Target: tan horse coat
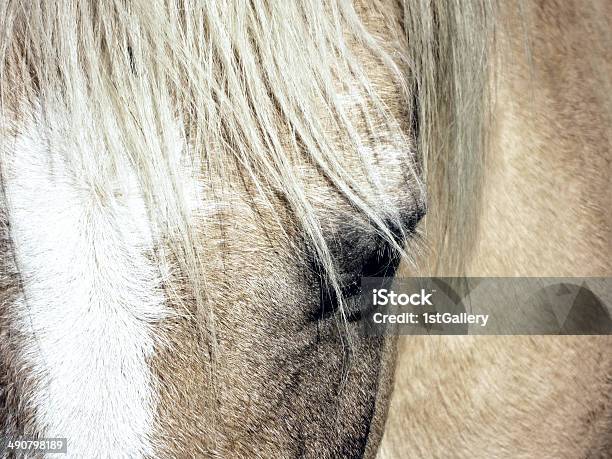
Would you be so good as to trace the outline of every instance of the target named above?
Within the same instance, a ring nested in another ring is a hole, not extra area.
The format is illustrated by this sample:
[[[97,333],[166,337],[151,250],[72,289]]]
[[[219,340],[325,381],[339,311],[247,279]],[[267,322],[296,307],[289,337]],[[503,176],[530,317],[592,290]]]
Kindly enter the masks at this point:
[[[522,11],[501,7],[501,22],[508,25],[496,42],[496,57],[494,121],[488,158],[480,236],[468,270],[470,276],[611,276],[612,194],[611,190],[612,100],[612,44],[609,25],[612,13],[609,2],[543,1],[527,3]],[[414,457],[502,457],[543,458],[612,457],[612,337],[492,337],[412,337],[401,340],[395,390],[379,458]]]

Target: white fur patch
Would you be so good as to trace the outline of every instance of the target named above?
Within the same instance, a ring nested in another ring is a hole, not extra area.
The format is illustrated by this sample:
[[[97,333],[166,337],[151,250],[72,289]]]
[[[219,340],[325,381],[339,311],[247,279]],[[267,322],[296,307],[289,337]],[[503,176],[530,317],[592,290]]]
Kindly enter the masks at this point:
[[[49,152],[47,139],[38,125],[32,125],[25,135],[20,135],[5,158],[7,165],[6,189],[11,230],[18,266],[23,278],[24,296],[15,306],[20,326],[30,337],[21,350],[24,359],[32,366],[36,380],[32,401],[39,430],[42,437],[64,437],[68,439],[68,456],[73,457],[138,457],[155,455],[150,441],[155,413],[155,397],[148,360],[153,352],[153,324],[167,314],[157,272],[145,253],[152,248],[152,237],[142,196],[129,169],[119,178],[115,194],[100,193],[95,174],[86,177],[67,165],[64,151]]]

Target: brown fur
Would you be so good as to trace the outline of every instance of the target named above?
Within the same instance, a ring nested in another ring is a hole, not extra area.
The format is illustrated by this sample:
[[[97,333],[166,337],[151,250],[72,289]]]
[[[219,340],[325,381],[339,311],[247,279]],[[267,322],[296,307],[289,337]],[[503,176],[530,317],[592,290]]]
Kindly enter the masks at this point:
[[[0,270],[1,274],[0,279],[0,424],[0,431],[5,435],[31,435],[35,430],[35,406],[28,402],[27,395],[31,389],[36,377],[12,344],[16,339],[24,339],[24,332],[20,331],[14,322],[11,312],[13,304],[21,298],[20,279],[13,255],[12,245],[9,234],[8,220],[3,212],[0,212]],[[8,454],[2,457],[12,458],[16,456]]]

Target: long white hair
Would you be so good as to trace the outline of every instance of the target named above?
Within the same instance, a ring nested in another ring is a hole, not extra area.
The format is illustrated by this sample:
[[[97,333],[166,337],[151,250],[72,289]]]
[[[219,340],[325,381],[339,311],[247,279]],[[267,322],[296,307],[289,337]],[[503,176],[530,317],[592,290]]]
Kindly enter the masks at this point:
[[[178,264],[195,300],[204,329],[214,336],[214,315],[205,297],[207,274],[195,248],[196,232],[186,204],[183,175],[187,172],[202,177],[223,177],[227,158],[237,159],[263,198],[279,191],[327,274],[330,288],[340,291],[334,264],[296,163],[309,161],[400,251],[389,225],[401,228],[401,219],[391,208],[380,206],[357,186],[317,114],[323,112],[344,141],[359,153],[367,140],[360,137],[339,98],[339,83],[368,96],[354,101],[365,120],[387,131],[400,152],[413,136],[425,173],[425,185],[438,200],[431,202],[428,232],[450,272],[456,272],[475,234],[461,229],[474,226],[479,209],[478,190],[483,162],[482,123],[486,101],[487,47],[492,30],[492,7],[487,0],[463,5],[445,1],[407,1],[404,6],[404,34],[385,46],[367,31],[350,2],[313,0],[307,2],[227,1],[221,6],[216,1],[174,0],[24,2],[8,0],[1,4],[0,71],[3,142],[34,120],[47,126],[49,149],[65,152],[65,162],[84,185],[92,188],[102,204],[122,193],[122,171],[128,167],[135,171],[137,184],[147,203],[150,222],[161,250],[153,255],[161,265],[171,258]],[[353,40],[366,45],[399,84],[406,109],[413,116],[412,133],[402,129],[403,120],[394,119],[368,80],[367,73],[350,50]],[[390,21],[393,13],[378,0],[371,7]],[[58,112],[69,117],[69,122],[55,122]]]

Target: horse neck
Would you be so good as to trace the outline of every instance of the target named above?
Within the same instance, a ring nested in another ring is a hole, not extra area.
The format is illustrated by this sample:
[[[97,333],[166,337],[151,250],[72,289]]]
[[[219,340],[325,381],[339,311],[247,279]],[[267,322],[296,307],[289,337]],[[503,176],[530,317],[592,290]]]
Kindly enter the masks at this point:
[[[554,15],[542,5],[523,11],[501,9],[501,23],[505,24],[495,48],[497,73],[493,83],[494,104],[489,153],[486,168],[480,236],[468,273],[477,276],[498,275],[539,276],[610,276],[612,265],[609,258],[612,221],[609,210],[612,206],[610,179],[612,169],[610,160],[612,113],[611,82],[612,66],[608,58],[612,53],[609,27],[601,21],[612,12],[612,8],[601,1],[588,10],[578,2],[564,2],[554,5]],[[602,33],[586,33],[594,30]]]

